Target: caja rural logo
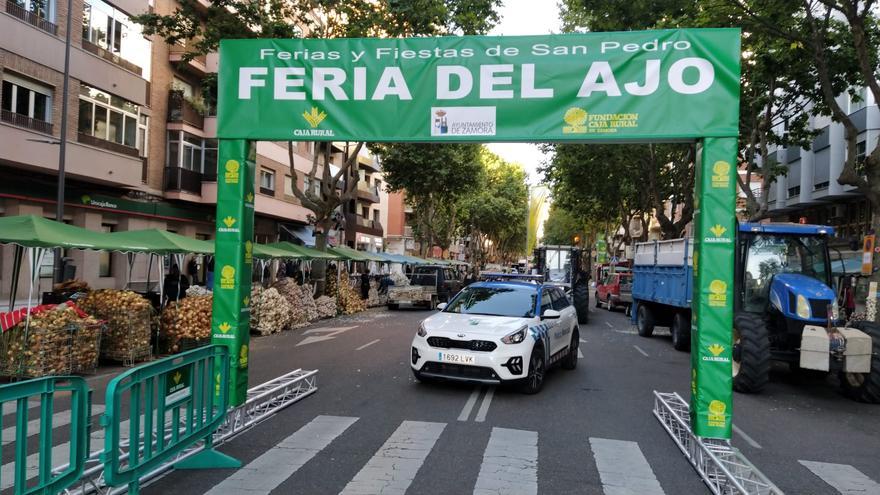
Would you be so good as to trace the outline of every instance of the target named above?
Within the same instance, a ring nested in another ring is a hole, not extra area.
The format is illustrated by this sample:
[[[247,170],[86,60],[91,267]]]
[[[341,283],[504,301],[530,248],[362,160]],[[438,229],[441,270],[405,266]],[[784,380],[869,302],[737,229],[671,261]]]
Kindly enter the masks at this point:
[[[301,137],[333,137],[335,134],[333,130],[329,129],[319,129],[318,126],[327,118],[327,113],[321,110],[317,107],[311,107],[309,111],[304,111],[301,115],[305,121],[309,124],[310,128],[308,129],[293,129],[293,135]]]
[[[707,350],[711,353],[711,356],[706,355],[702,356],[702,361],[715,362],[720,362],[725,363],[730,362],[730,358],[720,355],[727,349],[722,345],[716,343],[711,345],[707,346]]]
[[[728,229],[719,224],[717,224],[708,230],[714,236],[706,236],[703,241],[707,243],[722,244],[728,244],[732,242],[732,241],[729,235],[725,235]]]
[[[620,129],[633,128],[638,128],[639,113],[596,113],[590,114],[585,109],[578,107],[571,107],[563,114],[563,120],[567,125],[563,126],[562,130],[563,134],[604,133],[617,133]]]

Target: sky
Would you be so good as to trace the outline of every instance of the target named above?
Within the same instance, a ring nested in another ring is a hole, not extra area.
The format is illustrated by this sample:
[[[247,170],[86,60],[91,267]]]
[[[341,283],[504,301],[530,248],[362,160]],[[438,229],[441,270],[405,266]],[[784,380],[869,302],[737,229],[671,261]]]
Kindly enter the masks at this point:
[[[535,35],[561,32],[559,18],[557,0],[505,0],[504,4],[500,11],[501,21],[489,34],[494,35]],[[508,161],[521,163],[529,175],[529,185],[535,185],[540,183],[540,174],[536,171],[545,157],[534,143],[492,143],[487,146],[494,152]]]
[[[493,35],[537,35],[561,32],[558,14],[557,0],[506,0],[500,12],[502,21],[489,33]],[[541,181],[541,177],[537,170],[546,157],[534,143],[489,143],[488,148],[508,161],[520,163],[529,175],[528,182],[530,186],[538,185]],[[538,221],[538,238],[543,237],[543,226],[548,214],[549,202],[543,204],[543,208]],[[533,189],[532,194],[539,194],[537,190]]]

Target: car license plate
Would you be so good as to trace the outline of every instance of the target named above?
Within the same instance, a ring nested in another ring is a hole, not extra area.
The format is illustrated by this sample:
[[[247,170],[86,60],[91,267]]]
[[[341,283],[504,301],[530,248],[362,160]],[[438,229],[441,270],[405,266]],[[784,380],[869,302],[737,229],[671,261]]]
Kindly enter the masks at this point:
[[[455,354],[456,353],[439,352],[439,360],[443,362],[471,365],[475,363],[475,357],[471,355]]]

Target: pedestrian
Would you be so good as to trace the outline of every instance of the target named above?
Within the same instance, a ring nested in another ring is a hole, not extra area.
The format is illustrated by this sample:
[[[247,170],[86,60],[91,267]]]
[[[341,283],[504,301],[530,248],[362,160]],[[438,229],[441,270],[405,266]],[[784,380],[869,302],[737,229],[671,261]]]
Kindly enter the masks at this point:
[[[369,297],[370,282],[369,269],[365,269],[363,273],[362,273],[360,277],[361,285],[361,298],[366,301]]]
[[[844,311],[846,319],[849,320],[855,311],[856,304],[855,303],[855,297],[853,283],[853,277],[847,276],[844,280],[843,295]]]
[[[181,274],[177,264],[173,264],[169,272],[166,276],[163,283],[163,289],[166,301],[177,301],[185,296],[185,292],[189,287],[189,282],[187,278]]]
[[[208,261],[206,269],[206,276],[205,285],[208,290],[213,290],[214,276],[214,256],[210,256]]]
[[[192,256],[187,264],[187,274],[189,277],[191,285],[198,285],[198,264],[196,261],[195,256]]]

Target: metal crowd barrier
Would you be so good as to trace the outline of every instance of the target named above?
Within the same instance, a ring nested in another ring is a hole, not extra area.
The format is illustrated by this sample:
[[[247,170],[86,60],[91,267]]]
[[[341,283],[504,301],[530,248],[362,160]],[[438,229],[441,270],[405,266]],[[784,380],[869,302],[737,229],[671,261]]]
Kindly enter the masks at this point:
[[[13,494],[20,495],[36,493],[45,494],[53,494],[61,492],[78,481],[83,472],[88,452],[87,442],[89,437],[90,413],[90,400],[88,388],[84,379],[80,377],[59,376],[41,378],[0,386],[0,407],[9,402],[15,402],[15,417],[16,423]],[[61,471],[53,470],[53,422],[55,393],[70,394],[70,423],[69,460],[67,466]],[[36,483],[28,487],[28,412],[30,400],[38,397],[40,401],[38,475]],[[2,430],[2,416],[0,416],[0,430]]]
[[[104,480],[108,486],[128,485],[129,493],[139,494],[139,479],[197,442],[204,442],[205,448],[195,455],[177,463],[175,467],[181,469],[216,468],[232,468],[241,466],[239,462],[213,448],[213,434],[226,420],[228,401],[228,382],[230,359],[226,346],[213,345],[200,348],[131,369],[113,379],[106,388],[106,412],[101,418],[101,425],[106,429],[104,450],[101,460],[104,464]]]

